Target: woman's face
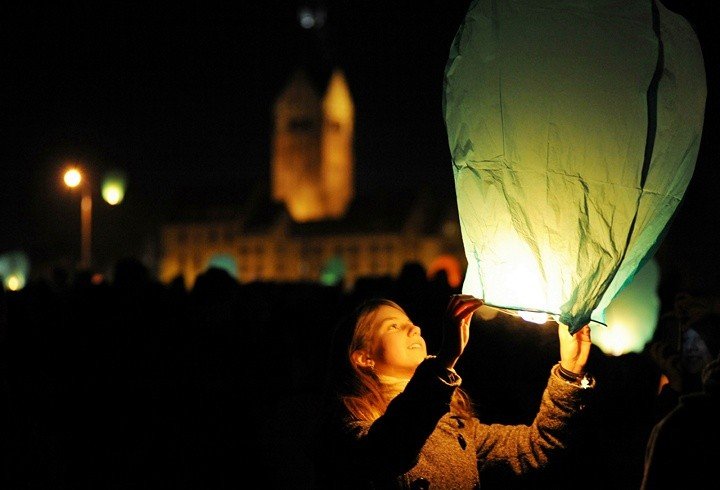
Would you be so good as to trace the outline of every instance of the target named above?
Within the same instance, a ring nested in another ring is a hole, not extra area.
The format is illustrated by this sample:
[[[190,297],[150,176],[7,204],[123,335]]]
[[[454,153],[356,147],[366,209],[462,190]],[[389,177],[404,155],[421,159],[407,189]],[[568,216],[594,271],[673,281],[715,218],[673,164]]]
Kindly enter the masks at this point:
[[[685,371],[691,374],[695,374],[700,373],[703,368],[712,358],[706,344],[698,332],[689,327],[682,335],[682,364]]]
[[[382,305],[377,308],[372,319],[372,328],[374,332],[374,341],[369,353],[374,363],[375,374],[405,378],[411,377],[417,367],[427,356],[427,350],[425,342],[421,335],[421,327],[415,326],[403,311],[389,305]]]

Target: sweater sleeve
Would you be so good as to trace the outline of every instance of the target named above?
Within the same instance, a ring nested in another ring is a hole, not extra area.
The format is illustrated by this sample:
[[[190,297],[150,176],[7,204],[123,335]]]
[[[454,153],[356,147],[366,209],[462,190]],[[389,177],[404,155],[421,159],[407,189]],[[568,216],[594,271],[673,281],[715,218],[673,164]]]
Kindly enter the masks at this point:
[[[417,463],[421,449],[443,415],[450,411],[450,401],[455,390],[461,381],[459,376],[439,365],[434,358],[428,358],[419,365],[404,391],[397,395],[390,403],[385,413],[370,424],[350,420],[345,424],[349,453],[349,460],[353,462],[353,470],[369,478],[373,478],[398,475],[406,472]]]
[[[531,425],[519,425],[483,424],[476,420],[473,435],[476,444],[479,468],[482,470],[497,469],[519,475],[546,465],[552,454],[566,447],[574,425],[586,407],[595,384],[581,386],[564,380],[556,373],[557,365],[552,368],[548,383],[543,393],[539,410]]]

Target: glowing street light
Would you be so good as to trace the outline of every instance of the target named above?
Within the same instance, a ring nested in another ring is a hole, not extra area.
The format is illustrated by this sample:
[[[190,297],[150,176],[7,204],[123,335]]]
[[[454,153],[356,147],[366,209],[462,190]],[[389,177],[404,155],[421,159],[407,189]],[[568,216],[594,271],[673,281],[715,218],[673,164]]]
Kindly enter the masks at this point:
[[[81,192],[81,258],[80,265],[82,269],[90,269],[92,264],[92,195],[91,184],[86,172],[85,176],[79,167],[73,166],[64,173],[63,179],[65,184],[71,188],[79,188]],[[118,171],[113,171],[108,173],[104,180],[101,193],[106,202],[112,205],[117,205],[123,200],[125,191],[125,178],[124,174]]]
[[[79,168],[73,167],[65,172],[63,179],[66,185],[71,188],[79,188],[81,192],[81,258],[80,265],[82,269],[89,269],[91,266],[91,244],[92,222],[92,195],[88,179],[84,178]]]

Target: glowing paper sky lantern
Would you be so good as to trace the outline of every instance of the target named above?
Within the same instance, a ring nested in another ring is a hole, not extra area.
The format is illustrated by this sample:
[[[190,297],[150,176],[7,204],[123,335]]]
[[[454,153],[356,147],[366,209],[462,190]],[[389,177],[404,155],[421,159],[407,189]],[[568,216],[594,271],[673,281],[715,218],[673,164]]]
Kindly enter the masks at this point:
[[[632,352],[640,353],[644,350],[647,342],[651,340],[656,328],[659,318],[661,304],[658,289],[660,278],[660,272],[657,262],[653,259],[646,262],[637,272],[631,282],[616,295],[605,311],[606,328],[595,329],[592,335],[592,340],[604,353],[617,356]]]
[[[495,2],[482,0],[473,2],[453,42],[445,74],[443,109],[453,163],[456,193],[468,268],[462,291],[484,298],[488,304],[505,309],[548,312],[575,331],[592,320],[604,323],[604,310],[613,298],[654,253],[666,231],[692,177],[700,142],[706,95],[705,72],[698,39],[686,20],[656,2],[632,0],[622,2],[594,1]]]
[[[102,184],[101,192],[104,200],[112,205],[118,205],[124,198],[126,186],[126,177],[123,171],[115,170],[107,173],[104,178]]]
[[[0,255],[0,281],[2,281],[2,286],[9,290],[14,291],[21,289],[25,286],[29,275],[30,263],[27,255],[21,251],[12,251]]]

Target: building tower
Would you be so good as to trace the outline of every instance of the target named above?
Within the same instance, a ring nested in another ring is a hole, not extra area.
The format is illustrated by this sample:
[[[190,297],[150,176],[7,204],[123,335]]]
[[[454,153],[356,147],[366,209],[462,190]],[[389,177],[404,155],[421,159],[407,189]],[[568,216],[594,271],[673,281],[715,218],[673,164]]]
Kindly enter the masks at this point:
[[[340,70],[335,70],[332,74],[322,103],[323,123],[321,147],[321,176],[323,200],[326,216],[330,218],[339,218],[343,216],[354,195],[354,154],[353,150],[354,128],[354,106],[347,83],[343,74]]]
[[[274,126],[271,169],[273,201],[284,202],[292,218],[298,222],[305,222],[339,218],[343,216],[354,194],[354,157],[353,147],[354,125],[354,106],[346,80],[341,70],[337,69],[332,72],[325,92],[321,98],[304,69],[298,69],[274,104]]]

